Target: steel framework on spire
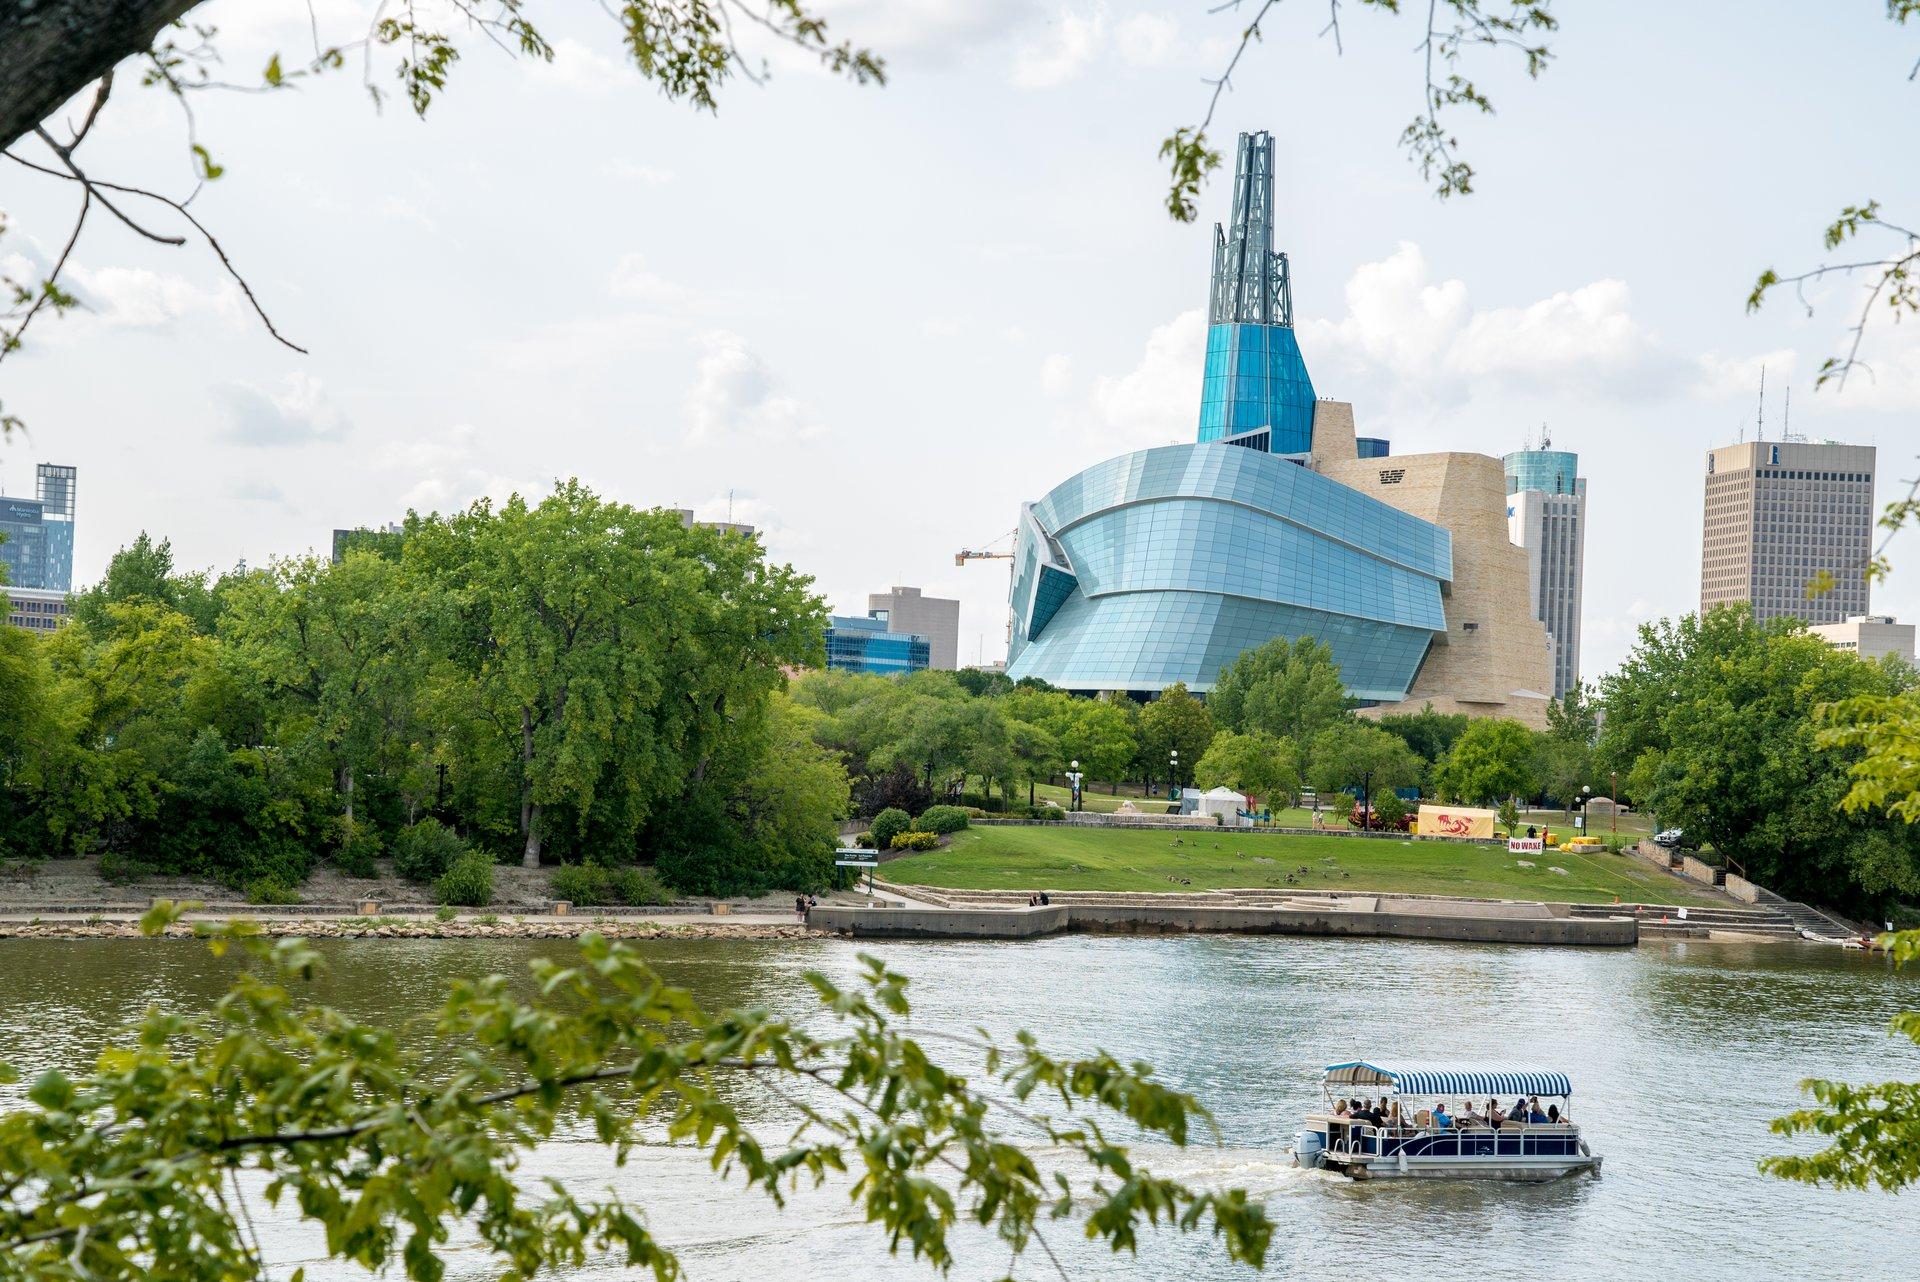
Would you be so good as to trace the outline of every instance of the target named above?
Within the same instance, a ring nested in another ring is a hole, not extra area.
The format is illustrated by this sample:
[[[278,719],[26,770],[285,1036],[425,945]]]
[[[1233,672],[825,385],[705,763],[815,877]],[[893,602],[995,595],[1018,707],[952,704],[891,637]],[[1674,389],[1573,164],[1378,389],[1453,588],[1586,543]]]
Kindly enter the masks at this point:
[[[1273,139],[1268,132],[1239,135],[1230,230],[1216,223],[1210,298],[1210,324],[1245,323],[1293,325],[1289,266],[1286,254],[1273,250]]]

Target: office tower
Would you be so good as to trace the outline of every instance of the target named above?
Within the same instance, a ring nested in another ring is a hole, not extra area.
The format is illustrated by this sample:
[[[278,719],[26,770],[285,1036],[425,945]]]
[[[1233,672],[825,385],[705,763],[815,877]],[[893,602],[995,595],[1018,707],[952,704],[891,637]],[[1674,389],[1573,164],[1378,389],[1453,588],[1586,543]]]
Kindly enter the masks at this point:
[[[1198,441],[1226,441],[1277,454],[1304,455],[1311,448],[1315,393],[1294,331],[1288,255],[1273,250],[1273,139],[1264,132],[1239,135],[1230,226],[1216,224]]]
[[[1864,573],[1870,557],[1874,515],[1875,447],[1765,440],[1714,449],[1707,454],[1703,519],[1700,605],[1703,611],[1720,604],[1748,602],[1757,621],[1790,615],[1811,624],[1837,623],[1869,613],[1869,586]],[[1811,596],[1809,586],[1824,571],[1832,576],[1832,589]]]
[[[379,528],[365,526],[333,529],[331,541],[331,562],[338,565],[349,551],[360,550],[371,551],[391,559],[397,558],[404,529],[403,524],[390,522]]]
[[[75,467],[63,465],[40,464],[36,470],[36,493],[34,498],[0,496],[0,562],[6,566],[8,582],[17,587],[62,591],[71,591],[75,501]]]
[[[74,546],[77,468],[73,466],[41,463],[36,467],[36,498],[41,503],[46,542],[46,566],[44,587],[51,590],[71,591]]]
[[[960,605],[958,600],[923,596],[920,588],[895,586],[886,593],[869,594],[868,601],[868,617],[884,619],[891,632],[920,635],[926,638],[930,646],[929,666],[935,670],[952,671],[958,668],[958,632]]]
[[[1527,550],[1529,595],[1533,616],[1543,623],[1553,644],[1553,696],[1558,699],[1579,682],[1586,488],[1586,480],[1578,476],[1577,454],[1543,448],[1504,455],[1509,540]]]
[[[894,675],[927,669],[929,665],[929,639],[924,636],[893,631],[885,618],[830,615],[825,636],[828,668],[871,674]]]

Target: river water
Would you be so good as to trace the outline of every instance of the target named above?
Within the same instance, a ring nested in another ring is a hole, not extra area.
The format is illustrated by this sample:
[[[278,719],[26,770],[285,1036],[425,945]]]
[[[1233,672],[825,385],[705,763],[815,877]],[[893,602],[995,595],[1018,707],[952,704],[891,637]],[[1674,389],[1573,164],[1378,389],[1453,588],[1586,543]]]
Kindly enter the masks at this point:
[[[1071,936],[1036,942],[863,945],[912,978],[915,1021],[933,1029],[1034,1030],[1053,1052],[1101,1049],[1146,1061],[1214,1109],[1223,1143],[1136,1149],[1149,1167],[1192,1181],[1238,1184],[1265,1199],[1278,1226],[1269,1275],[1452,1279],[1694,1278],[1702,1282],[1914,1276],[1920,1248],[1920,1206],[1909,1196],[1809,1189],[1759,1175],[1755,1161],[1782,1148],[1765,1123],[1796,1104],[1799,1078],[1920,1079],[1920,1051],[1885,1034],[1896,1010],[1920,1005],[1920,970],[1894,971],[1881,959],[1825,947],[1676,943],[1618,951],[1280,938]],[[1536,1064],[1573,1075],[1575,1115],[1605,1162],[1605,1176],[1531,1185],[1474,1182],[1353,1182],[1292,1168],[1286,1151],[1301,1115],[1319,1099],[1318,1067],[1361,1056]],[[933,1277],[927,1266],[891,1257],[838,1189],[800,1195],[785,1212],[713,1180],[699,1154],[666,1145],[645,1148],[620,1172],[584,1137],[549,1143],[526,1169],[569,1179],[582,1192],[612,1184],[641,1206],[696,1279],[884,1279]],[[0,941],[0,1056],[24,1070],[86,1067],[100,1047],[152,1002],[200,1007],[217,995],[229,965],[182,941]],[[324,998],[364,1016],[407,1017],[432,1009],[450,977],[522,970],[533,955],[568,956],[564,942],[331,941]],[[645,942],[647,958],[711,1008],[751,1004],[804,1013],[808,968],[851,980],[858,950],[846,941]],[[1070,1276],[1199,1280],[1253,1277],[1202,1238],[1146,1240],[1138,1259],[1109,1257],[1060,1224],[1049,1230]],[[313,1234],[272,1215],[262,1227],[276,1262],[320,1264]],[[1001,1277],[1007,1254],[982,1236],[961,1237],[956,1279]],[[492,1276],[479,1252],[454,1249],[453,1277]],[[1039,1256],[1028,1257],[1020,1277],[1055,1276]],[[624,1274],[612,1261],[586,1272]]]

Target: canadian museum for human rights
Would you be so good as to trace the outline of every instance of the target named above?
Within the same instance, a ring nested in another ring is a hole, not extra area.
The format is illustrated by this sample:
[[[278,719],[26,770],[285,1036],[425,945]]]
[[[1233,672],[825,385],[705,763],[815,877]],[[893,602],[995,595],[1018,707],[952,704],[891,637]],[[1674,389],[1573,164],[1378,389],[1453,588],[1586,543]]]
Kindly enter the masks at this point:
[[[1096,463],[1021,510],[1015,548],[1008,675],[1038,678],[1072,691],[1153,694],[1178,681],[1204,695],[1238,654],[1275,638],[1313,637],[1331,647],[1350,695],[1370,714],[1421,709],[1509,717],[1540,727],[1555,686],[1551,641],[1535,610],[1527,550],[1509,541],[1506,468],[1490,455],[1456,452],[1393,456],[1387,440],[1357,436],[1352,404],[1317,396],[1294,330],[1289,257],[1273,249],[1273,142],[1265,132],[1239,137],[1230,224],[1216,227],[1201,398],[1195,442],[1140,450]]]

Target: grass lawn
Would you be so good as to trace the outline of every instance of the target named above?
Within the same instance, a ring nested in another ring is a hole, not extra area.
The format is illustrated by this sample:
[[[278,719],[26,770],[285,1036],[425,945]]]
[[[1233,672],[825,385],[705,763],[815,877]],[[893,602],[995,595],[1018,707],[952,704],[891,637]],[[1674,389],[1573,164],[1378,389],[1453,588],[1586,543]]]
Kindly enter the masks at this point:
[[[1286,873],[1302,888],[1564,901],[1598,902],[1725,903],[1725,899],[1663,874],[1631,856],[1550,851],[1527,869],[1500,848],[1304,835],[1243,835],[1229,829],[1183,833],[1160,830],[1073,829],[1061,826],[975,828],[956,834],[948,847],[883,864],[879,877],[903,886],[921,885],[951,889],[1177,891],[1223,888],[1286,888]],[[1549,872],[1551,865],[1566,869],[1566,875]]]

